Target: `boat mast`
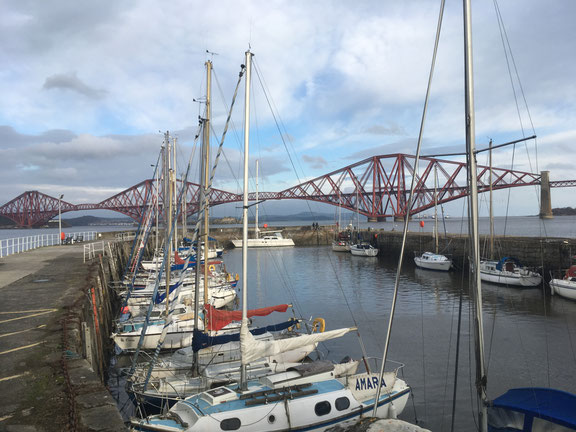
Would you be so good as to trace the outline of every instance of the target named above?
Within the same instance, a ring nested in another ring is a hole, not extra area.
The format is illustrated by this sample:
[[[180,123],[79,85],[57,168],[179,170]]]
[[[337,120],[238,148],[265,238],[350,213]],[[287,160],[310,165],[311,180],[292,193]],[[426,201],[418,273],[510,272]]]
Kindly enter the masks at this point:
[[[489,168],[490,166],[489,175],[489,185],[490,183],[489,192],[489,196],[490,204],[489,208],[490,230],[490,247],[489,256],[490,260],[494,260],[494,231],[493,208],[493,196],[492,177],[493,173],[492,168],[492,139],[490,139],[489,144]]]
[[[248,250],[247,246],[248,240],[248,180],[249,158],[249,131],[250,109],[250,93],[251,71],[251,65],[252,53],[246,50],[245,57],[246,74],[245,77],[245,102],[244,135],[244,154],[243,203],[243,222],[242,261],[242,324],[241,335],[243,329],[247,328],[248,324],[247,311],[247,295],[248,283],[247,264]],[[246,366],[242,361],[241,366],[240,386],[241,390],[247,390]],[[241,352],[243,342],[241,337]]]
[[[470,0],[464,0],[464,18],[465,100],[465,114],[466,136],[469,200],[469,234],[471,238],[470,246],[471,250],[470,262],[472,273],[473,296],[475,301],[475,311],[474,328],[476,339],[476,385],[480,408],[479,419],[480,431],[487,432],[487,408],[486,379],[484,367],[484,343],[482,309],[482,298],[480,272],[480,254],[478,224],[478,200],[477,173],[475,147],[475,127],[474,106],[473,75],[471,2]]]
[[[258,170],[259,166],[259,161],[257,158],[256,163],[256,187],[255,198],[256,202],[255,209],[255,238],[258,239],[259,237],[259,229],[258,208],[258,182],[259,174]]]
[[[212,63],[209,59],[206,63],[207,83],[206,106],[206,115],[203,132],[204,132],[205,151],[204,160],[204,178],[203,182],[205,190],[204,198],[205,200],[204,209],[204,249],[203,253],[204,265],[204,304],[208,304],[208,289],[209,285],[208,281],[209,243],[209,196],[207,188],[210,182],[209,162],[210,160],[210,132],[211,110],[211,79]],[[197,266],[200,261],[198,258],[198,251],[197,254]]]
[[[200,233],[196,239],[196,254],[194,307],[194,330],[198,330],[199,326],[201,267],[202,256],[201,243],[203,224],[201,209],[204,208],[205,216],[207,213],[206,191],[207,183],[206,172],[208,171],[206,154],[208,145],[209,133],[209,114],[210,84],[211,70],[212,64],[210,60],[205,63],[207,74],[207,95],[206,99],[207,103],[205,116],[202,120],[203,135],[199,174],[200,182],[199,195],[197,213],[198,217],[197,224],[197,232]],[[208,290],[206,274],[208,267],[206,263],[206,248],[205,246],[204,257],[204,297]],[[198,376],[198,352],[193,350],[193,375]],[[206,222],[206,217],[203,221]]]
[[[434,228],[435,244],[435,253],[438,254],[439,250],[438,228],[437,213],[437,166],[435,163],[434,168],[434,198],[435,218],[434,216],[435,222]]]
[[[164,174],[165,188],[165,192],[164,196],[167,200],[167,204],[165,203],[165,242],[164,240],[166,261],[165,266],[166,271],[165,276],[166,304],[166,315],[170,314],[169,313],[170,278],[171,274],[171,248],[170,229],[172,225],[172,172],[170,167],[171,161],[171,148],[169,132],[165,132],[165,139],[166,144],[165,153],[165,169]]]
[[[177,201],[178,203],[177,194],[177,154],[176,149],[177,143],[177,139],[178,138],[174,137],[172,150],[173,154],[173,166],[171,175],[172,183],[172,198],[173,206],[172,211],[173,215],[172,217],[175,224],[174,235],[174,251],[178,251],[177,228],[178,221],[177,220],[178,208]]]

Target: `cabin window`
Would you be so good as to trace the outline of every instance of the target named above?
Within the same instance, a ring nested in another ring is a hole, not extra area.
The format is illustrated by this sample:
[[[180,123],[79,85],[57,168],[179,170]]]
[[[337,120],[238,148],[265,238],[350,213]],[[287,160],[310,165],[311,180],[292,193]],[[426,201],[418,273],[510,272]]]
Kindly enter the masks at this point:
[[[273,423],[275,422],[275,417],[274,415],[270,415],[268,418],[268,422],[272,424]]]
[[[222,430],[229,431],[233,430],[237,430],[241,427],[241,423],[239,418],[230,418],[223,420],[220,424],[221,431]]]
[[[329,414],[331,411],[331,406],[329,402],[327,401],[323,401],[318,403],[315,405],[315,412],[317,416],[321,416]]]
[[[348,409],[350,406],[350,400],[346,397],[339,397],[341,398],[337,398],[335,402],[335,406],[338,411],[340,411]]]

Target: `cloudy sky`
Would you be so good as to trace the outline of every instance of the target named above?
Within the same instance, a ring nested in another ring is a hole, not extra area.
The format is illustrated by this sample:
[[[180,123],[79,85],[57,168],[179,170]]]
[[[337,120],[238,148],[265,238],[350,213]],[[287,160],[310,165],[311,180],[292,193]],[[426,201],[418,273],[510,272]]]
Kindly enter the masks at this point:
[[[3,0],[0,17],[0,159],[0,205],[28,190],[40,191],[75,204],[99,202],[151,176],[163,138],[161,131],[169,130],[179,140],[180,173],[191,154],[199,116],[206,90],[204,62],[210,58],[214,64],[213,108],[214,143],[222,130],[244,53],[250,47],[255,56],[252,156],[260,159],[260,190],[278,191],[374,155],[415,152],[440,2],[429,0],[385,1],[225,1],[203,2],[194,0],[142,1]],[[494,0],[475,0],[473,7],[477,147],[484,148],[491,137],[496,145],[536,133],[539,139],[517,147],[512,158],[512,148],[497,151],[494,165],[528,171],[550,170],[552,180],[575,179],[572,145],[576,136],[576,28],[572,22],[576,12],[576,1],[498,0],[499,7],[511,52],[504,49]],[[423,146],[423,154],[464,150],[462,3],[452,0],[447,3]],[[242,97],[225,146],[225,156],[214,187],[239,192]],[[511,193],[510,214],[537,214],[537,192],[529,187]],[[576,206],[572,189],[554,189],[553,207]],[[509,193],[501,191],[496,197],[497,211],[504,215]],[[255,88],[265,86],[268,101]]]

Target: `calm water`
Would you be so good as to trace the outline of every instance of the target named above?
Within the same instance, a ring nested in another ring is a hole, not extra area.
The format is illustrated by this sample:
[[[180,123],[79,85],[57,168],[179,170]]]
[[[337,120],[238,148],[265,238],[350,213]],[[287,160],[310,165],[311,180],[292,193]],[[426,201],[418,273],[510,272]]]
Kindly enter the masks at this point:
[[[401,418],[411,421],[419,420],[421,425],[435,431],[450,431],[454,379],[459,301],[462,296],[462,321],[455,430],[466,431],[475,429],[475,402],[473,351],[470,335],[470,307],[466,276],[458,273],[437,273],[418,269],[408,261],[401,276],[401,283],[388,358],[405,364],[404,377],[413,388],[414,402],[409,402]],[[351,326],[359,328],[368,356],[382,357],[397,262],[380,258],[366,258],[331,252],[330,247],[299,247],[249,251],[249,309],[284,303],[292,303],[298,315],[305,318],[323,316],[329,329]],[[484,318],[489,397],[496,397],[510,387],[529,386],[548,386],[576,393],[576,303],[544,294],[542,289],[516,289],[486,285],[483,289],[484,303]],[[343,338],[325,343],[321,351],[331,360],[338,361],[348,355],[354,358],[362,356],[357,335],[349,334]],[[229,272],[241,272],[241,250],[231,250],[224,255]],[[280,322],[286,317],[278,313],[270,317],[258,319],[257,323]]]

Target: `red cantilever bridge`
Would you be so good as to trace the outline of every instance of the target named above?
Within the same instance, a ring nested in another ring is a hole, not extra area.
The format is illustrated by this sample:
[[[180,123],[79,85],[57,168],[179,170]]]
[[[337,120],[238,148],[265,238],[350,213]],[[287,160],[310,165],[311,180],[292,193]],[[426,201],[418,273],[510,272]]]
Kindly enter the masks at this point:
[[[259,200],[305,199],[333,205],[358,212],[373,220],[383,220],[387,217],[405,217],[412,178],[415,174],[417,181],[414,202],[410,216],[434,207],[435,189],[438,203],[445,203],[468,195],[465,163],[428,157],[421,157],[417,172],[414,166],[415,156],[404,154],[392,154],[372,157],[279,192],[259,192]],[[27,227],[41,226],[59,214],[59,205],[62,212],[98,209],[118,211],[139,222],[152,194],[157,193],[155,180],[145,180],[97,204],[72,204],[36,191],[27,191],[0,207],[0,215],[10,219],[20,226]],[[533,185],[555,187],[576,187],[576,180],[550,181],[541,174],[492,167],[492,190]],[[213,188],[210,193],[210,205],[242,201],[242,195]],[[188,214],[196,213],[200,185],[189,182],[186,186],[186,194]],[[478,183],[480,193],[490,189],[490,167],[478,166]],[[437,188],[434,187],[434,175],[437,171]]]

